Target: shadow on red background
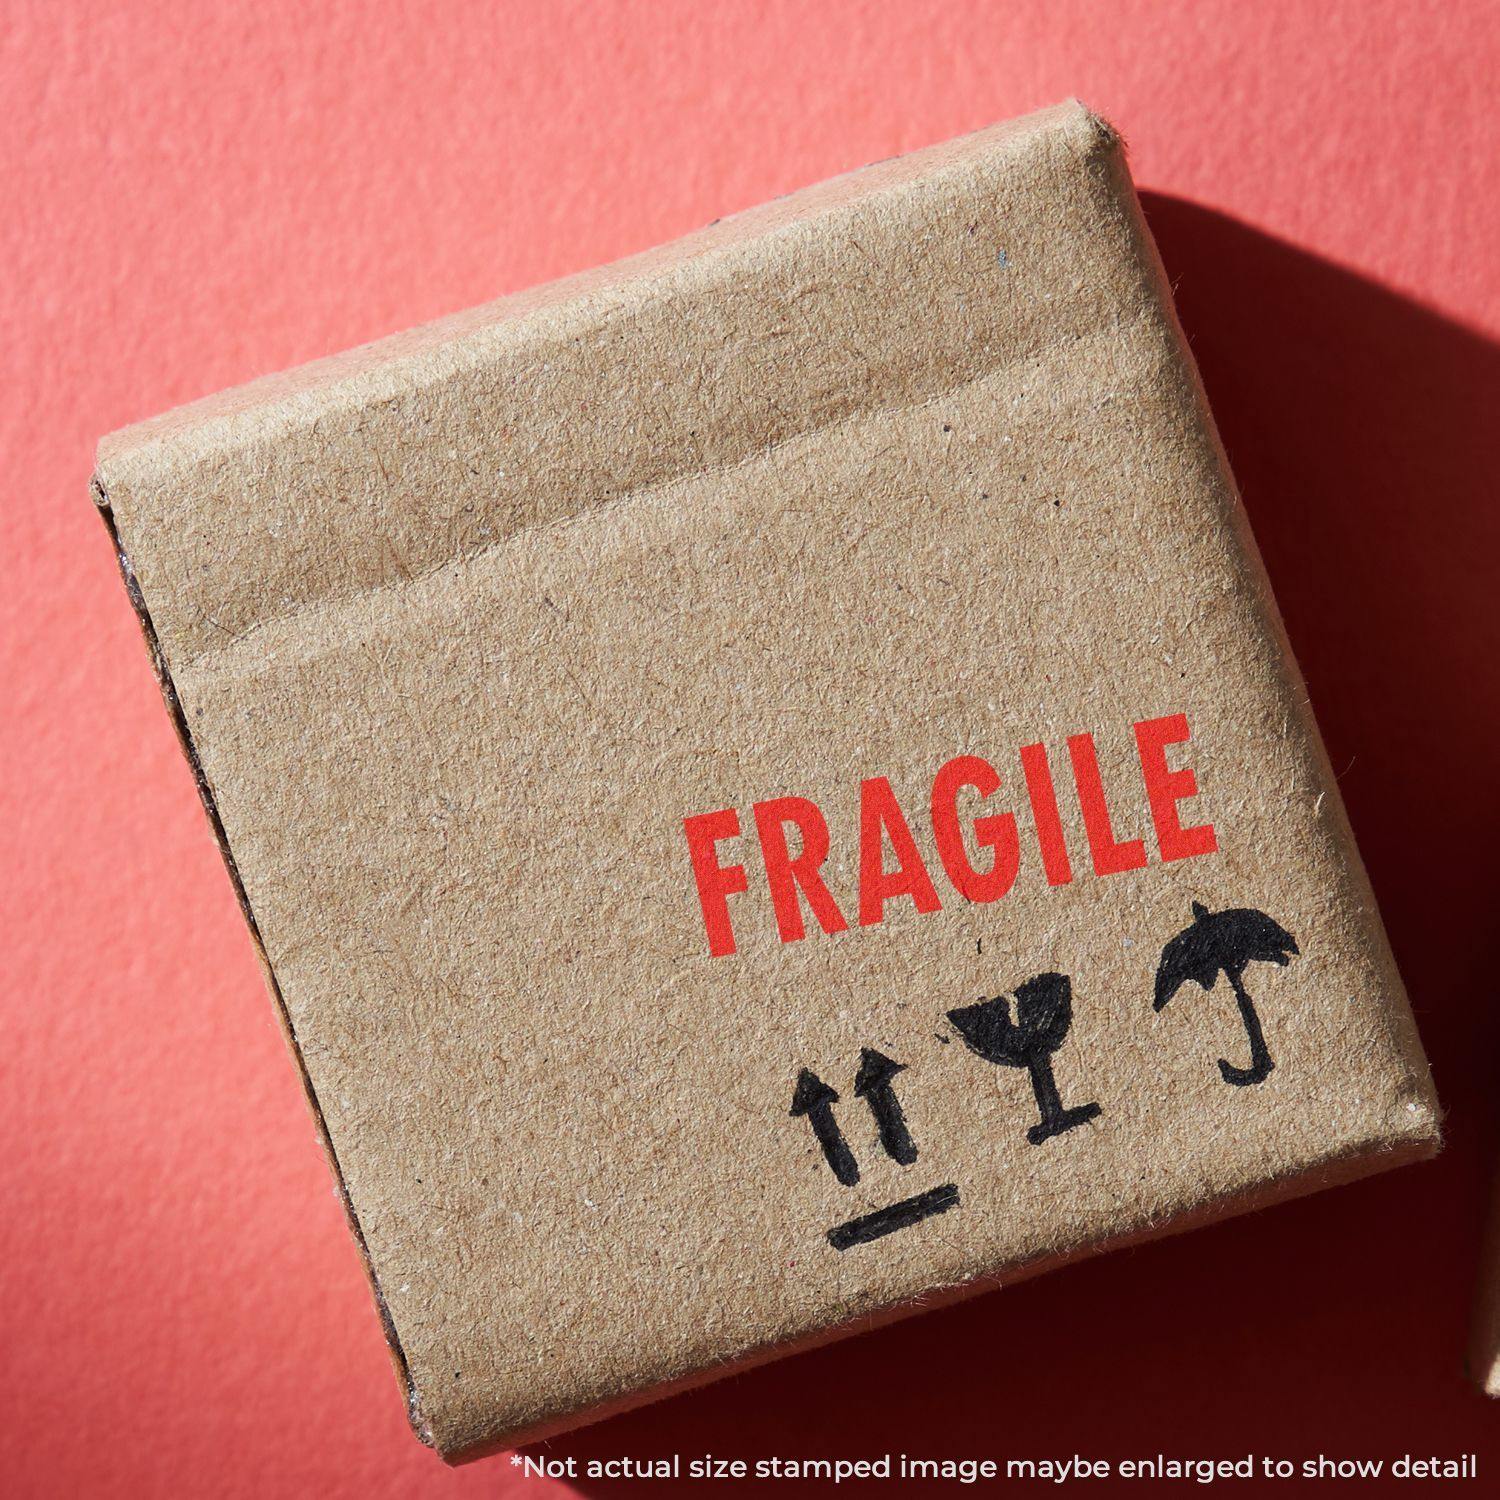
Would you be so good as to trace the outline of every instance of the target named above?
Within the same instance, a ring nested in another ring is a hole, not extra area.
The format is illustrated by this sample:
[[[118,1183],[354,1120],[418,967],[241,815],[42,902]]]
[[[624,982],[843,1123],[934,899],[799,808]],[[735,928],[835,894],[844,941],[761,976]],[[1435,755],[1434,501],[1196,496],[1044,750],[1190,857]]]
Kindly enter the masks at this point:
[[[1312,697],[1448,1110],[1447,1150],[1434,1162],[1169,1241],[1108,1256],[997,1294],[761,1369],[528,1450],[555,1455],[877,1456],[888,1452],[930,1457],[1240,1457],[1250,1452],[1293,1459],[1477,1452],[1482,1466],[1500,1465],[1500,1411],[1465,1383],[1462,1361],[1497,1107],[1496,850],[1500,729],[1500,508],[1500,350],[1425,309],[1249,227],[1180,200],[1147,194],[1146,207]],[[624,1484],[577,1480],[590,1493],[609,1494]]]

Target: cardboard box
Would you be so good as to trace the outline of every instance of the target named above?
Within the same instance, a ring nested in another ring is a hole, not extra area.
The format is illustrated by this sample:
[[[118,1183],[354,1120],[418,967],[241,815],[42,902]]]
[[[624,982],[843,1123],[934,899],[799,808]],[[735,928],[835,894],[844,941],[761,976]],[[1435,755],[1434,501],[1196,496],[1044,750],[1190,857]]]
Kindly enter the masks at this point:
[[[1312,719],[1111,129],[1072,103],[801,192],[668,247],[184,409],[104,440],[95,484],[167,696],[231,867],[360,1240],[419,1435],[450,1459],[541,1432],[924,1303],[1428,1154],[1438,1138],[1430,1078]]]

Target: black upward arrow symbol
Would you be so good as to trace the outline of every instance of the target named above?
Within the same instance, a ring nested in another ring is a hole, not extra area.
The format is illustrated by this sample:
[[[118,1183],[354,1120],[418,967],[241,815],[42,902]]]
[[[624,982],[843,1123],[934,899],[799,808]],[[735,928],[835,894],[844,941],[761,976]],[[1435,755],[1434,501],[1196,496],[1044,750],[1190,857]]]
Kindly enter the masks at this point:
[[[858,1166],[845,1141],[833,1116],[832,1106],[839,1101],[840,1095],[809,1069],[804,1068],[799,1074],[790,1111],[791,1117],[806,1116],[829,1167],[839,1182],[847,1187],[857,1184],[860,1176]]]
[[[890,1157],[902,1165],[914,1164],[918,1153],[905,1121],[902,1108],[894,1092],[892,1079],[906,1067],[872,1048],[863,1048],[854,1086],[854,1095],[865,1098],[874,1117],[882,1146]]]

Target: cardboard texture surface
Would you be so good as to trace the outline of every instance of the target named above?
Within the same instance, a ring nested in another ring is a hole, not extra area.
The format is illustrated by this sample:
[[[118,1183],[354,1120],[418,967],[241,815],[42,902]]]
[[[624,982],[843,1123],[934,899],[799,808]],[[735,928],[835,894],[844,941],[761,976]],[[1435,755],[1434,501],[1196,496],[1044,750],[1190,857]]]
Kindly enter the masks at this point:
[[[794,195],[656,252],[191,406],[104,440],[95,484],[253,923],[372,1271],[420,1435],[451,1458],[926,1299],[1428,1153],[1436,1144],[1436,1104],[1399,980],[1112,132],[1069,104]]]

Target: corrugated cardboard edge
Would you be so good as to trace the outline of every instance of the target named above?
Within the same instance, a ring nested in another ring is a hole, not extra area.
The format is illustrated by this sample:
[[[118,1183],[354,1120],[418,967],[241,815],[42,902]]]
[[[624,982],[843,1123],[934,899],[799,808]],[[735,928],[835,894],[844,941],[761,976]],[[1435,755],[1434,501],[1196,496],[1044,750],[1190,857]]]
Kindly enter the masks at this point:
[[[489,355],[482,340],[499,329],[522,330],[540,318],[577,307],[589,318],[637,285],[661,282],[688,261],[736,254],[746,242],[766,240],[794,230],[804,219],[840,209],[852,197],[900,189],[925,171],[940,170],[954,150],[975,136],[989,137],[993,144],[1027,138],[1034,132],[1067,119],[1084,122],[1102,149],[1120,143],[1114,128],[1076,98],[836,175],[723,216],[670,241],[455,313],[198,398],[103,435],[96,467],[102,470],[127,455],[166,442],[190,441],[205,450],[234,445],[245,414],[254,413],[258,422],[296,424],[305,420],[305,403],[312,399],[344,411],[407,385],[424,389],[451,376],[455,366]]]
[[[1229,515],[1245,565],[1245,581],[1257,591],[1260,610],[1277,641],[1288,694],[1300,708],[1306,738],[1326,791],[1330,830],[1369,918],[1371,945],[1392,1001],[1384,1013],[1401,1057],[1408,1066],[1407,1091],[1419,1104],[1430,1126],[1420,1158],[1440,1151],[1443,1115],[1406,987],[1394,957],[1370,877],[1357,843],[1299,663],[1289,635],[1213,414],[1192,348],[1178,316],[1172,285],[1128,170],[1124,138],[1107,126],[1117,147],[1109,155],[1110,169],[1124,180],[1121,201],[1129,205],[1131,227],[1146,262],[1152,266],[1163,316],[1174,336],[1184,372],[1191,382],[1200,429],[1212,447],[1231,502]]]
[[[320,1104],[277,979],[265,949],[260,930],[237,867],[236,862],[143,595],[117,529],[105,486],[97,475],[91,481],[91,494],[110,535],[121,576],[143,633],[152,668],[234,890],[285,1039],[294,1060],[302,1087],[369,1283],[395,1371],[402,1387],[409,1421],[417,1437],[430,1446],[436,1446],[417,1408],[415,1389],[401,1342],[389,1309]]]
[[[1429,1103],[1430,1132],[1392,1150],[1366,1141],[1293,1176],[1211,1201],[1169,1222],[1140,1225],[1048,1258],[996,1272],[955,1286],[935,1288],[914,1300],[795,1340],[768,1345],[661,1385],[651,1386],[537,1426],[496,1434],[468,1447],[442,1451],[420,1410],[416,1390],[289,1015],[264,945],[148,610],[114,522],[104,480],[94,476],[93,497],[110,532],[121,574],[140,622],[157,679],[238,898],[363,1261],[415,1435],[450,1463],[462,1463],[579,1428],[797,1352],[813,1349],[1115,1249],[1152,1241],[1428,1158],[1440,1150],[1440,1117],[1424,1059],[1413,1089]],[[1263,612],[1280,640],[1287,674],[1298,690],[1337,823],[1336,839],[1372,913],[1378,911],[1274,596],[1214,424],[1195,361],[1177,318],[1166,275],[1133,189],[1123,199],[1132,206],[1133,228],[1156,271],[1163,310],[1174,331],[1183,363],[1193,382],[1201,427],[1214,445],[1234,499],[1234,519],[1249,581],[1258,591]],[[589,286],[593,278],[650,273],[663,254],[713,249],[712,231],[539,290],[537,297]],[[529,310],[531,294],[525,294],[427,327],[419,348],[454,335],[477,315]],[[1105,120],[1087,111],[1112,170],[1127,178],[1123,139]],[[1391,1019],[1408,1060],[1424,1058],[1409,1006],[1395,1005]],[[1378,921],[1375,938],[1393,996],[1406,993]],[[174,419],[200,414],[211,422],[234,392],[167,415]],[[345,371],[342,357],[309,366],[308,374],[335,381]],[[365,360],[402,340],[403,335],[348,355]],[[240,400],[270,391],[280,376],[241,389]],[[771,207],[765,205],[736,218],[753,219]]]

